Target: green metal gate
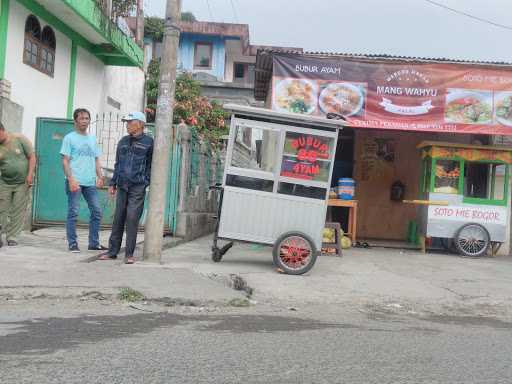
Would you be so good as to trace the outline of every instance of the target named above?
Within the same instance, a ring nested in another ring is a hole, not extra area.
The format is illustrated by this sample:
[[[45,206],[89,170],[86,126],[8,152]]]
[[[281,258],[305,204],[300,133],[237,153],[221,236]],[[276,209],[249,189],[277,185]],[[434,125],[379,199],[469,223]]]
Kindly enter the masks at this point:
[[[61,161],[60,149],[64,136],[73,130],[73,121],[64,119],[37,118],[35,147],[38,163],[36,173],[36,180],[33,193],[32,219],[33,225],[38,226],[64,224],[67,214],[67,198],[64,183],[65,179]],[[178,145],[174,143],[170,159],[171,164],[168,179],[168,185],[164,224],[166,232],[174,232],[176,224],[176,213],[178,197],[178,185],[181,155]],[[111,225],[113,221],[115,202],[108,194],[108,187],[99,190],[100,203],[103,213],[102,226],[107,227]],[[78,224],[87,224],[89,220],[89,212],[86,203],[82,197],[80,207]],[[143,225],[145,221],[148,202],[147,196],[141,223]],[[96,133],[99,143],[103,145],[97,131]],[[152,131],[153,127],[148,124],[148,132]]]

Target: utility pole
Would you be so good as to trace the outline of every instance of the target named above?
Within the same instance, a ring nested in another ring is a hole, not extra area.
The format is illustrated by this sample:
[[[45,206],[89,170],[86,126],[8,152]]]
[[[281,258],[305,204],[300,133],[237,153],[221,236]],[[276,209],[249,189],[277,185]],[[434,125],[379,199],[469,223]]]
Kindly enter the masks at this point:
[[[160,69],[159,91],[157,105],[153,157],[152,161],[151,182],[149,196],[149,206],[144,238],[144,260],[157,263],[161,262],[164,217],[166,193],[168,186],[169,159],[172,128],[176,81],[177,60],[180,32],[178,24],[181,13],[181,0],[167,0],[165,26]]]

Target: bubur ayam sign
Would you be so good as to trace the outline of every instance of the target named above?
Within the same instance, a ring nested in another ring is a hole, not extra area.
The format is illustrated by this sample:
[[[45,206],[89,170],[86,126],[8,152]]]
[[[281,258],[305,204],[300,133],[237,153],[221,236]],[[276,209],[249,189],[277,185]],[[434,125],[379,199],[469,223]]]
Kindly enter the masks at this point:
[[[309,134],[293,132],[287,132],[284,147],[281,169],[281,176],[299,179],[322,182],[327,182],[329,178],[330,163],[334,150],[334,142],[332,138]]]
[[[422,131],[512,135],[512,71],[497,69],[488,69],[472,65],[432,63],[394,63],[359,61],[343,58],[322,58],[288,55],[275,55],[273,64],[272,109],[320,116],[332,112],[344,115],[353,127]]]

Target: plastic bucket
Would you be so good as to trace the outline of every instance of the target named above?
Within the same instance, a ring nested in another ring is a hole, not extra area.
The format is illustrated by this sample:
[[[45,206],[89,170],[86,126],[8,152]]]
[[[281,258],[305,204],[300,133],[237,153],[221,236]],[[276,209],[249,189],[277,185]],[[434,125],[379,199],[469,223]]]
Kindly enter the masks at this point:
[[[351,200],[354,198],[355,192],[355,181],[351,178],[341,178],[339,179],[338,180],[338,189],[337,194],[339,199],[347,200]]]

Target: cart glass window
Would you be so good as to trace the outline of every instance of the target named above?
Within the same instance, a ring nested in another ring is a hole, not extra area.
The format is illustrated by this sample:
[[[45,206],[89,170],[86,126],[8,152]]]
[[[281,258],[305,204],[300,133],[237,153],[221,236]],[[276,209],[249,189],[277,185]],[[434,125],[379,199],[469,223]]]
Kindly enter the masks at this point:
[[[466,162],[464,169],[464,197],[470,198],[500,201],[504,200],[506,196],[506,190],[507,168],[506,164],[491,164],[483,162]]]
[[[334,152],[334,138],[296,132],[286,132],[280,176],[284,177],[319,182],[328,182],[330,167]]]
[[[275,157],[277,156],[280,133],[272,130],[245,126],[236,126],[235,136],[233,146],[232,156],[230,165],[233,167],[266,172],[274,173],[276,164]]]
[[[322,188],[297,184],[290,183],[280,182],[278,186],[278,193],[283,194],[304,197],[317,199],[324,200],[326,196],[326,188]]]
[[[454,160],[437,159],[435,162],[435,175],[434,192],[452,194],[458,194],[459,192],[460,165],[460,161]]]
[[[272,180],[268,180],[249,177],[237,175],[227,175],[226,180],[226,185],[229,186],[247,189],[263,191],[268,192],[272,192],[274,183]]]

